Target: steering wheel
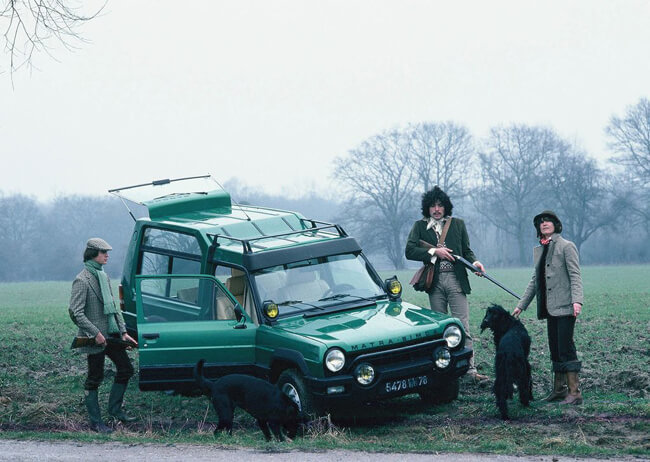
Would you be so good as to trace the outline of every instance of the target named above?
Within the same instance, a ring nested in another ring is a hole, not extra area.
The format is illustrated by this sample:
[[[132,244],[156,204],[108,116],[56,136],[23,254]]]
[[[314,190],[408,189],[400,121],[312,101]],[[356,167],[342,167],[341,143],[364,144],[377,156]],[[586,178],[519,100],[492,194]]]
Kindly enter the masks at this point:
[[[342,284],[337,284],[332,287],[328,288],[322,297],[324,298],[329,296],[331,295],[344,293],[346,291],[353,290],[356,288],[350,284],[344,283],[340,283]]]

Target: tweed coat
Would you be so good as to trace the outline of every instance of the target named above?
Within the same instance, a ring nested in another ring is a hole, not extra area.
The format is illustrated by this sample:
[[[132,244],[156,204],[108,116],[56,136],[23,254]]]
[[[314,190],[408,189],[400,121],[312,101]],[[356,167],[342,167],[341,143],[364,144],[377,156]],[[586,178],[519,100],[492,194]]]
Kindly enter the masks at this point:
[[[583,289],[579,264],[579,257],[577,249],[574,243],[563,238],[560,234],[554,233],[551,238],[545,262],[540,262],[544,246],[538,246],[533,249],[534,263],[535,270],[523,296],[516,307],[522,311],[526,309],[535,295],[537,297],[538,311],[538,317],[540,317],[540,293],[537,278],[539,264],[545,264],[547,312],[551,316],[566,316],[573,315],[573,303],[583,303]]]
[[[430,262],[432,256],[428,253],[428,248],[419,245],[419,239],[434,245],[438,245],[438,237],[433,229],[427,229],[428,219],[424,218],[415,222],[408,236],[405,252],[406,259],[427,263]],[[478,260],[470,247],[470,241],[464,221],[460,218],[452,217],[453,218],[445,240],[445,246],[453,251],[452,252],[463,257],[473,263]],[[471,289],[465,266],[458,262],[454,262],[454,272],[463,292],[468,295],[471,291]],[[439,279],[439,274],[440,258],[437,258],[435,266],[433,288]]]
[[[94,337],[100,332],[106,337],[108,337],[108,317],[104,312],[104,304],[99,282],[85,267],[76,277],[72,284],[72,288],[69,309],[69,315],[78,328],[77,337]],[[79,353],[93,354],[101,352],[104,346],[90,346],[78,348]],[[116,315],[118,327],[121,334],[125,333],[126,329],[123,317],[119,308]],[[109,287],[112,298],[113,296],[109,278]]]

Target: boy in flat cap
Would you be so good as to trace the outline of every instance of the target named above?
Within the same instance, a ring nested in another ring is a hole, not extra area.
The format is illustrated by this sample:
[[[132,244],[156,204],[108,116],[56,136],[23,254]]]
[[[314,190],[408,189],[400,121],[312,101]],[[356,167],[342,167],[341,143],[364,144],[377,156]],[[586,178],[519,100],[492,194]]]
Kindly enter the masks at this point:
[[[117,371],[109,396],[108,411],[111,416],[122,422],[129,422],[137,420],[126,415],[122,409],[123,398],[128,382],[134,371],[124,345],[108,342],[107,339],[121,339],[137,345],[136,341],[127,334],[123,317],[114,300],[108,275],[102,270],[108,259],[108,252],[113,248],[101,238],[91,238],[87,242],[83,257],[85,267],[76,277],[72,285],[69,313],[72,320],[79,328],[77,337],[95,338],[95,345],[78,348],[80,352],[87,354],[88,374],[84,385],[85,391],[85,402],[88,412],[92,431],[109,434],[113,430],[103,423],[98,402],[98,388],[104,378],[104,364],[106,355],[114,363]]]

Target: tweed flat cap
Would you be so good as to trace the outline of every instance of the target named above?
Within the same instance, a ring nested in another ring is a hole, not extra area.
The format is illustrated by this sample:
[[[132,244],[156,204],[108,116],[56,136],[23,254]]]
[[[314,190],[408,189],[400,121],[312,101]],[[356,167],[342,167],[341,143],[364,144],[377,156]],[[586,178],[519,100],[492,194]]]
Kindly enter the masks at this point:
[[[93,249],[103,251],[107,251],[112,250],[112,247],[104,240],[100,238],[92,238],[87,241],[86,247],[89,249]]]

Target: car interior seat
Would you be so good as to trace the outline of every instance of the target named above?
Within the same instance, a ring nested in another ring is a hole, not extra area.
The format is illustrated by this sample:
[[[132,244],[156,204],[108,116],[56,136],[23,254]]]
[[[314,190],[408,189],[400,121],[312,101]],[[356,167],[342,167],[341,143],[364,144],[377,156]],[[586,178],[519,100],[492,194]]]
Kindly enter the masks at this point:
[[[226,289],[233,295],[252,320],[257,323],[257,317],[253,302],[248,289],[246,277],[242,271],[236,269],[232,269],[232,276],[227,279],[225,285]]]

